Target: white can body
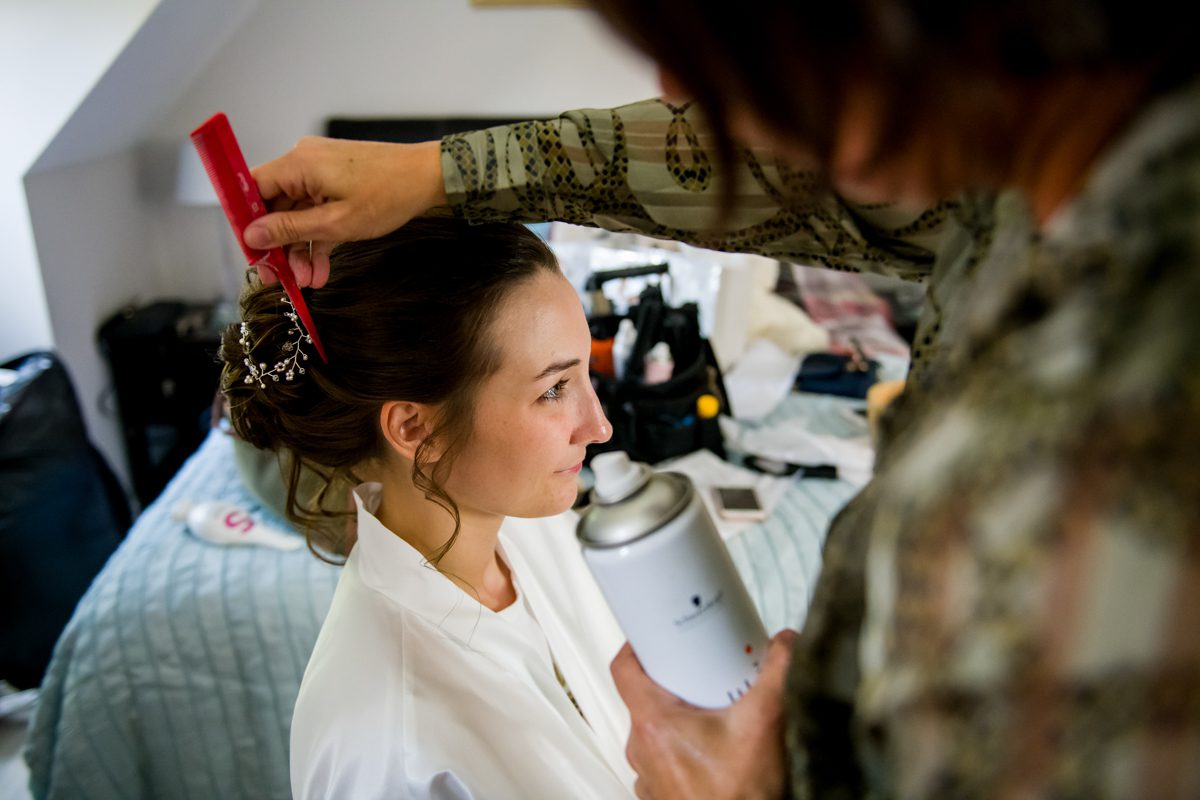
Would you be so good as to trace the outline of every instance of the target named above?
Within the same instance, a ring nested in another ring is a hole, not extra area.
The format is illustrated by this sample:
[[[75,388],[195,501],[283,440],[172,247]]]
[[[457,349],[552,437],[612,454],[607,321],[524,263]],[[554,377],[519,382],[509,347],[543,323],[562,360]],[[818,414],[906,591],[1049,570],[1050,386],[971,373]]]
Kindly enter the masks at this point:
[[[606,547],[584,546],[583,554],[610,607],[647,674],[661,686],[692,705],[715,709],[730,705],[752,685],[766,651],[768,637],[750,597],[719,534],[695,492],[681,512],[654,531],[625,544]]]

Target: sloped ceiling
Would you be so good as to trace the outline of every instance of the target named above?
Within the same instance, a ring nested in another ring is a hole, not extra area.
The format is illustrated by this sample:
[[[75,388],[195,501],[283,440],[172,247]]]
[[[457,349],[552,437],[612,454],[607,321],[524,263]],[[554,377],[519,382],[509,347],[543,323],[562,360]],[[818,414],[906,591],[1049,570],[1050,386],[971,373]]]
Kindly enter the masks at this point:
[[[254,9],[260,0],[162,0],[34,163],[28,174],[34,174],[106,156],[133,147],[173,104]]]

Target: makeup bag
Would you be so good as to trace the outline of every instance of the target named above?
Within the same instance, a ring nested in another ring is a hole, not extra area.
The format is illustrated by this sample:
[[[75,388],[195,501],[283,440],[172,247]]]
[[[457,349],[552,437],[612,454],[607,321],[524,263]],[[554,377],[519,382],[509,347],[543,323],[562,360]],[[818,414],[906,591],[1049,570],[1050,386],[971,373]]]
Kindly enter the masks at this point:
[[[654,463],[704,448],[724,457],[724,448],[717,414],[730,414],[728,398],[712,346],[700,333],[698,308],[693,302],[674,308],[665,303],[659,286],[651,286],[644,290],[627,315],[600,315],[589,320],[597,357],[593,359],[592,382],[614,432],[609,442],[589,447],[588,457],[611,450],[624,450],[633,460]],[[619,380],[611,371],[611,341],[624,317],[632,320],[638,334]],[[659,383],[645,383],[645,356],[659,341],[668,344],[674,364],[670,379]]]

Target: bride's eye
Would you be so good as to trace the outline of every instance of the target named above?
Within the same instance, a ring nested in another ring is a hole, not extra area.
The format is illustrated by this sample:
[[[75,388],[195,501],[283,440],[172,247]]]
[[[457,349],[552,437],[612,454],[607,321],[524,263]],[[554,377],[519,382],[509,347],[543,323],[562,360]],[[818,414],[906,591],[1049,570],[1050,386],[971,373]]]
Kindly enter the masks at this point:
[[[568,383],[567,378],[559,381],[542,395],[538,400],[545,402],[552,402],[562,399],[566,384]]]

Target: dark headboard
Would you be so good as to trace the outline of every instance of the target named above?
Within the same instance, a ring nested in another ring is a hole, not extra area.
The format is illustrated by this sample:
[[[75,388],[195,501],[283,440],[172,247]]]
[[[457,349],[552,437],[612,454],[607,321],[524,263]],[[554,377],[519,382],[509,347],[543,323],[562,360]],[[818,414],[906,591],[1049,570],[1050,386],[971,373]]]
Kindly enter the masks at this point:
[[[536,117],[491,118],[487,117],[409,118],[368,118],[332,117],[326,121],[326,135],[335,138],[410,143],[439,139],[448,134],[496,126]]]

